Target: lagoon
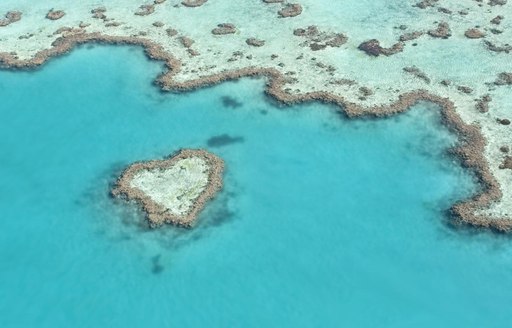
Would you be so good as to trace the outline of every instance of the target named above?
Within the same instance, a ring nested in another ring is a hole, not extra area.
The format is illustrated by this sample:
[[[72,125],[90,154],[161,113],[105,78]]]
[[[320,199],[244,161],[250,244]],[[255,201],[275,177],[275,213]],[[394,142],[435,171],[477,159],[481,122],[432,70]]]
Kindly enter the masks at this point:
[[[317,103],[283,107],[264,95],[264,79],[246,79],[182,94],[163,93],[151,83],[163,67],[146,59],[140,48],[86,46],[53,61],[36,71],[20,72],[0,71],[0,180],[0,315],[2,327],[83,327],[242,326],[246,327],[377,326],[402,327],[506,327],[512,319],[508,306],[512,300],[512,253],[509,237],[473,230],[451,228],[445,212],[454,202],[470,196],[479,189],[470,174],[445,152],[457,141],[440,123],[436,106],[422,102],[404,114],[382,120],[346,119],[333,107]],[[139,209],[109,197],[109,190],[124,167],[138,160],[159,159],[181,148],[204,148],[225,160],[224,190],[207,206],[194,230],[167,227],[149,230]]]

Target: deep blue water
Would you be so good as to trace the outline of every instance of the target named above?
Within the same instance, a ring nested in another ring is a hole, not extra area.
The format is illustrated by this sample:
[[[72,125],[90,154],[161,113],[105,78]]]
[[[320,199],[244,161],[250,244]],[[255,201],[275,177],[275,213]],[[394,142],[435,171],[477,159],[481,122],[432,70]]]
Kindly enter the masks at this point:
[[[454,230],[448,227],[444,211],[454,202],[469,196],[478,189],[469,174],[445,153],[457,140],[440,124],[436,107],[423,102],[409,112],[386,120],[347,120],[329,106],[316,103],[282,108],[263,95],[264,80],[244,80],[180,95],[163,94],[151,84],[161,65],[146,60],[139,48],[87,47],[51,62],[36,72],[0,72],[0,327],[490,327],[509,327],[512,322],[512,255],[510,238],[489,233]],[[149,231],[136,207],[108,197],[109,187],[124,167],[133,161],[160,158],[182,148],[206,148],[226,160],[225,190],[207,207],[193,231],[169,227]]]

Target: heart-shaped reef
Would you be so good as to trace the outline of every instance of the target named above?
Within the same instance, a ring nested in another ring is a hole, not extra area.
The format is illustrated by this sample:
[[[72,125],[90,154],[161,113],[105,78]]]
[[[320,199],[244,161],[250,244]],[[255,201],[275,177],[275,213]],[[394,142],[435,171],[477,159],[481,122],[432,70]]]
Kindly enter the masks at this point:
[[[212,198],[222,187],[222,176],[224,165],[223,160],[215,155],[204,150],[185,149],[178,152],[167,159],[135,163],[126,168],[117,181],[116,185],[112,191],[113,196],[120,196],[136,202],[141,205],[147,216],[149,223],[153,227],[168,223],[181,226],[191,227],[208,200]]]

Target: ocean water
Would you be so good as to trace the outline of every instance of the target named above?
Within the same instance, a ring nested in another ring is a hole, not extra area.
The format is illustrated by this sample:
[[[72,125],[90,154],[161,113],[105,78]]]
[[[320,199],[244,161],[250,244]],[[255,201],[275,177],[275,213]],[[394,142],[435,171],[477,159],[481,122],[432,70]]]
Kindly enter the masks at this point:
[[[162,94],[151,82],[163,67],[146,59],[139,48],[86,46],[49,63],[39,70],[28,72],[0,71],[0,327],[237,327],[509,327],[512,321],[512,260],[511,241],[507,236],[449,227],[445,213],[452,203],[470,196],[478,190],[470,172],[465,171],[445,151],[457,141],[440,123],[436,106],[421,102],[405,114],[382,120],[345,119],[334,107],[313,103],[284,108],[264,95],[264,79],[244,79],[184,94]],[[109,188],[124,167],[137,160],[161,158],[181,148],[206,148],[226,161],[225,188],[207,207],[193,230],[185,230],[168,226],[155,230],[148,229],[137,207],[109,197]]]

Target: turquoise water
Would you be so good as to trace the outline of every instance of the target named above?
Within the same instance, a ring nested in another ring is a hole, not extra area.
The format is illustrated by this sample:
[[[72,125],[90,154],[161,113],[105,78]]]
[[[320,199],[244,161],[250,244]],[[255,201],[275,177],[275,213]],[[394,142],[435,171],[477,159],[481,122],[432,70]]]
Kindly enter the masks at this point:
[[[263,95],[264,80],[243,80],[180,95],[160,93],[151,83],[162,67],[145,59],[139,48],[86,47],[51,62],[36,72],[0,72],[0,213],[0,327],[335,327],[455,327],[508,327],[511,321],[512,255],[509,238],[484,232],[450,229],[443,212],[454,202],[472,194],[477,189],[469,173],[464,171],[444,152],[457,141],[441,126],[436,108],[423,102],[405,114],[379,121],[347,120],[328,106],[316,103],[282,108]],[[207,207],[195,229],[185,230],[169,227],[149,231],[135,207],[108,197],[109,188],[123,168],[135,160],[161,158],[182,147],[207,149],[226,159],[225,190]]]

